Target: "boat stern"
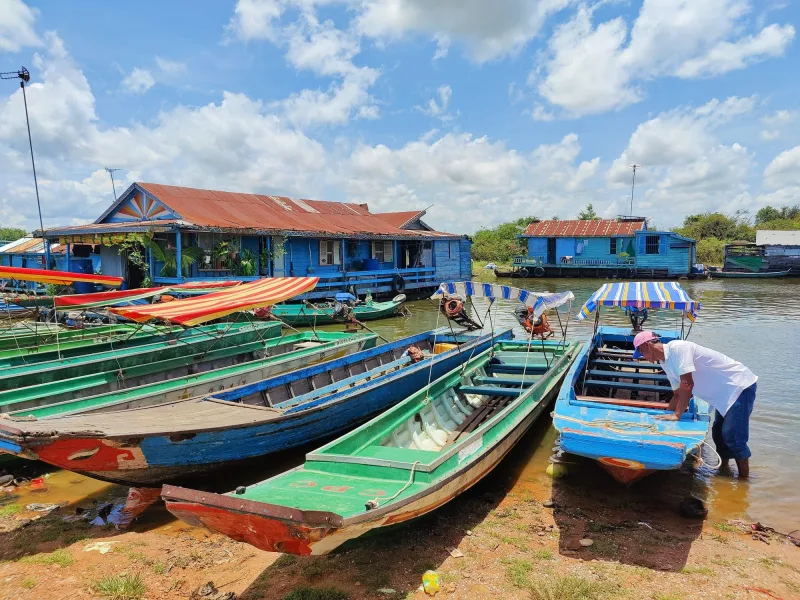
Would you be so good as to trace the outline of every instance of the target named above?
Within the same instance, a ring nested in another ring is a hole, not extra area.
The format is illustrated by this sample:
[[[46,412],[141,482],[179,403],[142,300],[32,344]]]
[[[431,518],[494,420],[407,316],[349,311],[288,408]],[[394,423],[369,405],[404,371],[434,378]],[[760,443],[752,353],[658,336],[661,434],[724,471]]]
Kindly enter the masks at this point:
[[[171,513],[189,525],[202,526],[210,530],[227,536],[237,541],[244,542],[263,550],[299,555],[324,554],[334,548],[325,542],[326,538],[340,531],[343,521],[342,517],[334,513],[318,511],[305,511],[289,507],[239,499],[233,495],[224,495],[198,491],[170,485],[164,485],[161,495]]]

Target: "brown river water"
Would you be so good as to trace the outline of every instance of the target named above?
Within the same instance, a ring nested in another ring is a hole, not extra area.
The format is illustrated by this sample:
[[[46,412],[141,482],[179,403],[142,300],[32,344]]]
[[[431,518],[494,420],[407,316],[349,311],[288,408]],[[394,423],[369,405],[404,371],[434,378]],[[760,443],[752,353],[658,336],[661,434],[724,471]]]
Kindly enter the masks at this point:
[[[746,516],[785,533],[800,527],[800,400],[794,384],[794,376],[800,373],[800,279],[754,281],[708,280],[681,282],[689,294],[704,304],[688,339],[720,351],[744,363],[759,376],[757,399],[751,421],[751,480],[740,482],[732,477],[719,475],[707,467],[683,474],[654,474],[638,485],[648,485],[661,494],[669,494],[676,476],[691,478],[691,492],[705,498],[710,511],[709,519],[721,520]],[[125,489],[64,471],[54,471],[47,478],[48,492],[29,494],[19,488],[23,496],[18,502],[66,502],[82,504],[91,499],[109,495],[124,496]],[[583,303],[603,282],[589,279],[499,280],[535,291],[573,291],[576,297],[567,331],[567,338],[585,340],[592,334],[592,322],[576,322],[574,315]],[[548,423],[543,424],[522,440],[531,447],[516,449],[513,468],[532,475],[518,479],[521,487],[544,472],[557,441],[556,433]],[[368,323],[369,327],[386,338],[395,339],[446,324],[431,301],[421,300],[408,303],[411,316]],[[513,305],[497,302],[492,311],[492,324],[514,326],[517,337],[525,335],[512,314]],[[570,475],[607,485],[597,467],[588,460],[569,465]],[[212,487],[223,492],[242,483],[258,481],[274,472],[274,467],[263,473],[236,473],[229,482],[220,480]],[[680,327],[679,315],[672,310],[652,314],[645,327]],[[601,324],[626,326],[627,321],[617,309],[603,309]],[[302,462],[303,452],[297,452],[280,458],[281,467],[289,468]],[[487,303],[476,298],[476,309],[485,321]],[[160,520],[168,530],[174,525],[165,510]],[[478,275],[487,282],[497,280],[491,273]],[[324,329],[341,330],[341,326],[329,326]]]

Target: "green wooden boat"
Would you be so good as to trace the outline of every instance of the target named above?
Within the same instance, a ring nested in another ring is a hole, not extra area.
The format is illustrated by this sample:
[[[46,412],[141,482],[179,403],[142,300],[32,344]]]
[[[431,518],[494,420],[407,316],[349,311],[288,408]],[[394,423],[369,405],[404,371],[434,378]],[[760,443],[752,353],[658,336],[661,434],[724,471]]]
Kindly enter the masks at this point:
[[[191,525],[202,525],[265,550],[299,554],[324,554],[372,529],[399,523],[430,512],[472,486],[494,468],[550,404],[582,344],[533,341],[529,346],[526,342],[504,342],[469,361],[366,424],[308,455],[304,465],[255,485],[222,495],[165,485],[161,493],[171,512]]]
[[[201,326],[182,331],[176,335],[162,337],[152,343],[137,345],[58,360],[42,362],[34,355],[32,363],[0,368],[0,390],[11,390],[100,372],[115,371],[124,377],[124,369],[139,365],[145,365],[157,361],[190,356],[196,362],[199,356],[213,349],[229,348],[252,342],[262,341],[280,334],[281,323],[225,323]]]
[[[338,322],[334,315],[335,303],[331,302],[315,303],[313,307],[301,304],[288,304],[276,305],[272,307],[272,314],[280,320],[293,326],[309,326],[330,324]],[[353,307],[353,316],[359,321],[368,321],[391,317],[399,315],[406,298],[401,294],[390,301],[382,302],[374,302],[370,304],[359,304]]]
[[[726,278],[749,279],[763,279],[780,278],[788,276],[792,270],[776,271],[744,272],[745,271],[727,271],[721,270],[719,271],[711,271],[712,278]]]
[[[0,341],[8,348],[0,350],[0,367],[42,362],[86,354],[150,343],[168,334],[182,331],[179,327],[167,328],[163,327],[122,325],[105,325],[84,329],[64,330],[57,334],[37,334],[25,335],[21,342],[28,345],[15,346],[16,339]],[[39,343],[35,343],[38,337]]]
[[[333,332],[303,332],[270,339],[265,344],[257,343],[257,350],[239,354],[221,351],[210,359],[197,363],[184,361],[169,369],[134,377],[126,373],[123,388],[116,374],[95,386],[90,386],[86,378],[76,378],[82,381],[59,381],[24,389],[0,393],[0,412],[39,418],[139,408],[217,392],[238,386],[253,383],[281,373],[374,347],[378,337],[373,334],[352,334]],[[243,346],[250,348],[254,343]]]

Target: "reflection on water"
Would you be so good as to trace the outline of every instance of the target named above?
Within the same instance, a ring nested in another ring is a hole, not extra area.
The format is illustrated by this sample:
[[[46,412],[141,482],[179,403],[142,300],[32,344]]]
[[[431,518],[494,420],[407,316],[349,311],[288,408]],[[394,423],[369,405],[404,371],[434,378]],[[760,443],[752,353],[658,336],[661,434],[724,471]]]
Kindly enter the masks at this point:
[[[711,469],[703,468],[696,473],[696,486],[707,487],[711,520],[732,518],[746,512],[752,519],[762,521],[781,531],[788,531],[800,527],[797,509],[800,504],[800,478],[796,477],[796,465],[800,463],[800,445],[796,441],[796,432],[800,430],[800,404],[795,393],[793,376],[800,372],[800,279],[754,281],[706,280],[681,282],[690,295],[704,304],[688,339],[728,354],[745,364],[759,376],[757,399],[751,422],[751,480],[745,483],[729,477],[717,476]],[[587,339],[592,331],[592,322],[576,322],[574,314],[582,304],[603,282],[589,279],[514,279],[499,282],[525,287],[534,291],[574,291],[576,301],[568,326],[568,338]],[[446,324],[432,303],[424,300],[409,303],[412,317],[371,322],[369,326],[385,337],[393,339]],[[680,315],[675,311],[652,311],[646,327],[681,328]],[[552,448],[551,438],[547,435],[543,444],[532,450],[527,471],[543,470]],[[492,324],[513,326],[518,337],[524,335],[511,311],[500,307],[492,312]],[[617,309],[604,309],[601,322],[610,325],[628,326],[628,320]],[[485,300],[476,299],[476,308],[481,318],[488,324]],[[593,464],[580,464],[579,469],[595,469]],[[480,276],[487,281],[496,280],[492,274]]]

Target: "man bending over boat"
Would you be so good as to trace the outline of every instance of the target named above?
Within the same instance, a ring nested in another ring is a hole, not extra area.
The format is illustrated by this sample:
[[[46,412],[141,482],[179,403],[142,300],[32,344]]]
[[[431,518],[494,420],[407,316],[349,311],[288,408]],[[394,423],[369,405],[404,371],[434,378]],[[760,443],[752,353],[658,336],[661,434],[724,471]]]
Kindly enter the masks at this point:
[[[740,478],[748,478],[751,452],[747,444],[749,436],[749,419],[755,401],[757,376],[744,365],[721,353],[688,341],[678,340],[662,343],[658,335],[651,331],[642,331],[634,337],[634,358],[642,357],[651,362],[658,361],[669,379],[674,394],[668,409],[674,412],[659,418],[667,420],[678,420],[686,410],[693,394],[707,402],[715,408],[715,417],[712,429],[712,437],[722,462],[721,469],[727,469],[731,457],[736,462]]]

